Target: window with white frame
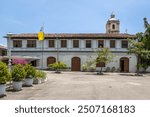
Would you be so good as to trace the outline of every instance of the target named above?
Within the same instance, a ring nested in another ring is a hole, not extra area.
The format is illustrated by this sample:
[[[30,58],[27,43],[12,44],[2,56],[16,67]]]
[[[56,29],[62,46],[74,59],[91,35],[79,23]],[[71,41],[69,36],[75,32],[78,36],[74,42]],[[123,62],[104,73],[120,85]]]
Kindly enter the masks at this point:
[[[115,48],[116,46],[116,41],[114,40],[110,40],[110,48]]]
[[[17,48],[21,48],[22,46],[22,40],[13,40],[13,47]]]
[[[91,40],[86,40],[86,48],[91,48]]]
[[[73,40],[73,48],[79,48],[79,40]]]
[[[128,48],[128,41],[126,40],[122,40],[122,48]]]
[[[103,48],[104,46],[104,40],[98,40],[98,48]]]
[[[67,48],[67,40],[61,40],[61,48]]]

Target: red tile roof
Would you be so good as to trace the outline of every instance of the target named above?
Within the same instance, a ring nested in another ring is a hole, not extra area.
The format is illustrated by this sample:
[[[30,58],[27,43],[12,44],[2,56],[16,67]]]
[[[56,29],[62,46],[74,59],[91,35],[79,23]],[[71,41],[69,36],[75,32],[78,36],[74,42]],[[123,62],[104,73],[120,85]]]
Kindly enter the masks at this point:
[[[45,34],[45,38],[135,38],[135,35],[122,33],[118,34],[114,34],[100,33],[58,33],[60,34],[56,33],[49,34],[51,33],[47,34]],[[37,33],[28,33],[24,34],[25,33],[21,34],[13,34],[12,33],[11,38],[37,38]]]
[[[0,45],[0,49],[5,49],[6,51],[7,47]]]

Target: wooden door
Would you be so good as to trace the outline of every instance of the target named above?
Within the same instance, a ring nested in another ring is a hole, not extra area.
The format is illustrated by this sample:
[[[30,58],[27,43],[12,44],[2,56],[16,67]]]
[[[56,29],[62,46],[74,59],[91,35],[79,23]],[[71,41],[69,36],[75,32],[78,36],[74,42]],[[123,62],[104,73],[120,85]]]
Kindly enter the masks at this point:
[[[129,58],[124,57],[120,59],[120,64],[121,72],[129,72]]]
[[[72,65],[71,70],[74,71],[80,71],[81,63],[81,61],[79,57],[75,57],[73,58],[72,59]]]
[[[129,72],[129,59],[125,59],[124,62],[124,72]]]

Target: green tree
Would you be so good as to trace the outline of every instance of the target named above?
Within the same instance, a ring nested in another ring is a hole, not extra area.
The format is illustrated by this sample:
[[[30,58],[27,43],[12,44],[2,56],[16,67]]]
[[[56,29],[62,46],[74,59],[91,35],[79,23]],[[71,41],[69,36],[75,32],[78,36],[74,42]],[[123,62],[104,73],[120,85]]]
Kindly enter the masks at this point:
[[[139,75],[140,61],[143,50],[144,44],[142,41],[143,37],[142,38],[142,33],[138,33],[137,35],[136,33],[136,39],[138,40],[133,39],[129,39],[129,46],[128,51],[129,49],[129,54],[134,54],[136,56],[137,60],[137,66],[136,64],[137,70],[137,74]]]
[[[102,48],[102,49],[98,51],[96,61],[96,63],[102,63],[107,64],[113,60],[113,55],[111,51],[107,48]],[[102,68],[103,68],[102,66],[99,72],[101,75],[102,73]]]
[[[144,33],[140,32],[142,33],[137,33],[136,35],[136,39],[129,39],[129,49],[128,47],[129,53],[135,54],[135,55],[137,58],[137,75],[139,75],[139,69],[142,67],[146,70],[150,64],[149,60],[150,62],[150,25],[148,23],[146,18],[144,18],[144,23],[145,31]]]
[[[150,25],[147,20],[147,18],[144,18],[144,24],[145,30],[143,36],[143,41],[145,45],[144,46],[146,50],[150,50]]]
[[[143,41],[145,50],[142,56],[141,63],[142,61],[142,66],[145,70],[149,67],[147,66],[150,66],[150,25],[147,20],[147,18],[144,18],[144,23],[145,31],[143,35]]]

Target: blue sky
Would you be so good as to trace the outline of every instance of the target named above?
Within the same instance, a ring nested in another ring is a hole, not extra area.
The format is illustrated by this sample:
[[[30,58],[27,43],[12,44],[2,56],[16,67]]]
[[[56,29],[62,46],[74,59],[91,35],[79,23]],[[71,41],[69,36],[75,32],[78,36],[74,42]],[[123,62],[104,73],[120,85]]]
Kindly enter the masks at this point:
[[[150,23],[150,0],[0,0],[1,5],[0,8],[0,44],[6,45],[6,40],[2,37],[9,32],[16,33],[37,33],[40,29],[44,22],[44,29],[46,33],[105,33],[105,27],[106,23],[109,18],[112,11],[116,14],[116,18],[120,20],[121,24],[120,30],[123,34],[127,28],[128,33],[134,34],[138,32],[144,31],[143,20],[144,17],[148,17],[147,18]]]

